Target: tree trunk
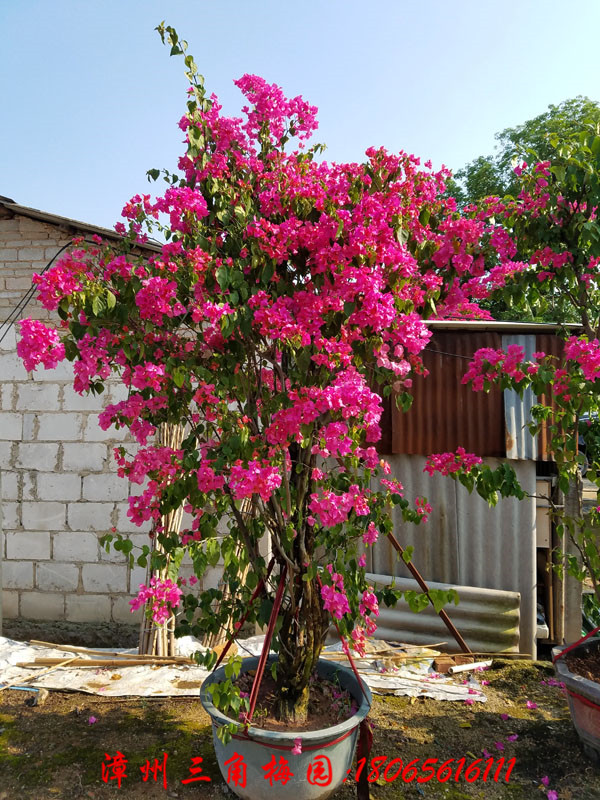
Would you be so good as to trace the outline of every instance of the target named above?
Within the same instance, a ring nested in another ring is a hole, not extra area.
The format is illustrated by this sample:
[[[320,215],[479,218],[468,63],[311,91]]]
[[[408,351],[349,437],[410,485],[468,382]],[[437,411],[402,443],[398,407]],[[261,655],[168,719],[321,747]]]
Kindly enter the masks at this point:
[[[277,718],[292,724],[304,722],[307,718],[309,695],[309,681],[316,667],[323,645],[328,625],[328,618],[321,606],[319,589],[316,581],[300,582],[300,586],[296,593],[296,611],[289,607],[283,614],[282,625],[279,635],[281,646],[276,681],[279,695],[276,711]]]

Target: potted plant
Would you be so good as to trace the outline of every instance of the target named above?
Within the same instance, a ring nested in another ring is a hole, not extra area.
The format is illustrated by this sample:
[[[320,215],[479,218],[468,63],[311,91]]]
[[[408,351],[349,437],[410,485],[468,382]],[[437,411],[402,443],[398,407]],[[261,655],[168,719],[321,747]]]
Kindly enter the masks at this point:
[[[36,279],[41,302],[62,317],[59,332],[33,320],[22,321],[19,351],[28,369],[54,365],[63,357],[73,361],[76,391],[98,393],[115,373],[129,390],[126,400],[106,406],[99,424],[126,426],[137,447],[114,449],[120,475],[144,489],[129,500],[129,516],[137,525],[150,520],[158,544],[134,556],[132,541],[117,531],[106,538],[141,566],[150,560],[154,578],[133,603],[144,604],[158,624],[177,612],[177,633],[214,634],[243,619],[272,627],[271,649],[278,655],[268,670],[278,689],[274,714],[288,729],[284,744],[295,757],[342,736],[343,758],[336,759],[336,781],[346,776],[358,725],[370,705],[349,671],[339,678],[359,706],[342,732],[293,733],[306,724],[313,678],[332,618],[345,642],[360,654],[375,628],[379,601],[394,602],[398,595],[392,588],[375,592],[366,582],[364,549],[392,529],[390,509],[400,505],[404,518],[418,524],[428,516],[426,500],[404,498],[401,483],[377,452],[384,398],[394,392],[399,403],[410,403],[411,373],[422,370],[419,354],[430,339],[425,317],[479,314],[474,298],[486,293],[481,275],[501,256],[489,234],[493,223],[463,218],[443,192],[447,170],[435,172],[411,156],[370,148],[363,164],[318,162],[321,145],[303,146],[316,128],[316,109],[300,98],[287,99],[280,88],[250,74],[235,82],[247,99],[243,119],[224,117],[215,96],[209,96],[185,43],[164,23],[157,29],[173,55],[183,55],[190,85],[186,112],[179,124],[188,145],[177,174],[151,169],[151,179],[165,178],[166,190],[155,199],[139,194],[125,205],[120,244],[78,242],[57,264]],[[224,747],[236,743],[237,727],[245,739],[264,737],[248,725],[246,700],[234,680],[234,662],[215,691],[203,690],[203,702],[213,716]],[[152,439],[163,424],[186,426],[183,440],[175,447]],[[194,587],[209,568],[221,564],[224,590]],[[154,257],[144,257],[135,250],[151,233],[165,240]],[[193,562],[194,576],[187,584],[177,573],[185,554]],[[182,506],[187,515],[180,530],[164,522]],[[208,652],[202,662],[212,667],[216,655]],[[300,787],[288,784],[298,798]]]

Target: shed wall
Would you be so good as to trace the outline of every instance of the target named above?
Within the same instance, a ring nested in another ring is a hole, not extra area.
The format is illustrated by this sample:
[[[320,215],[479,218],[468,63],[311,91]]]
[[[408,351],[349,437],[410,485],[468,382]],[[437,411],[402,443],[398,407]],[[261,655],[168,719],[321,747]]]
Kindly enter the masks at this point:
[[[517,500],[513,498],[500,499],[496,507],[492,508],[476,494],[471,495],[457,482],[437,474],[431,477],[423,471],[427,459],[417,455],[397,455],[389,457],[393,476],[403,483],[406,498],[426,496],[434,509],[427,523],[417,526],[403,522],[400,509],[394,509],[394,533],[403,547],[414,546],[413,563],[427,581],[517,592],[521,593],[520,626],[521,651],[535,654],[536,612],[535,499]],[[381,537],[373,548],[368,548],[367,568],[372,573],[410,577],[410,573],[386,539]],[[536,464],[531,461],[513,461],[512,465],[525,492],[535,495]],[[498,461],[485,459],[494,468]]]

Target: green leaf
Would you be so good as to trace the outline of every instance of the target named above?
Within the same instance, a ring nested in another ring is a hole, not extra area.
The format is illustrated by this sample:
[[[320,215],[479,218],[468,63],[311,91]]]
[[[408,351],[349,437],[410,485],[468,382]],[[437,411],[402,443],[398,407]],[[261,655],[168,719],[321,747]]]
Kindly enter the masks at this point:
[[[105,308],[105,304],[99,296],[95,296],[92,301],[92,311],[95,316],[100,316]]]
[[[221,289],[224,290],[229,286],[229,269],[225,266],[221,266],[216,270],[216,275],[217,281]]]
[[[181,366],[173,370],[172,375],[173,381],[178,388],[182,387],[185,381],[186,371],[185,367]]]

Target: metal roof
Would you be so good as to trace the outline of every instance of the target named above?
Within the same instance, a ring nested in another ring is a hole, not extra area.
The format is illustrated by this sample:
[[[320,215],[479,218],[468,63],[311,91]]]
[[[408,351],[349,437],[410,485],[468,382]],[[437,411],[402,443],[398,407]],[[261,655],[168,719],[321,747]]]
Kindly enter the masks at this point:
[[[105,238],[116,240],[120,240],[124,238],[113,230],[81,221],[54,214],[15,203],[12,199],[0,195],[0,206],[1,206],[14,214],[37,220],[51,224],[71,228],[76,230],[99,235]],[[136,243],[136,247],[153,251],[160,252],[161,248],[160,243],[150,240],[144,244]]]
[[[574,323],[538,323],[514,321],[478,320],[458,320],[428,319],[423,322],[434,330],[481,331],[504,333],[512,332],[520,334],[537,332],[546,333],[563,329],[576,330],[582,328],[582,324]]]

